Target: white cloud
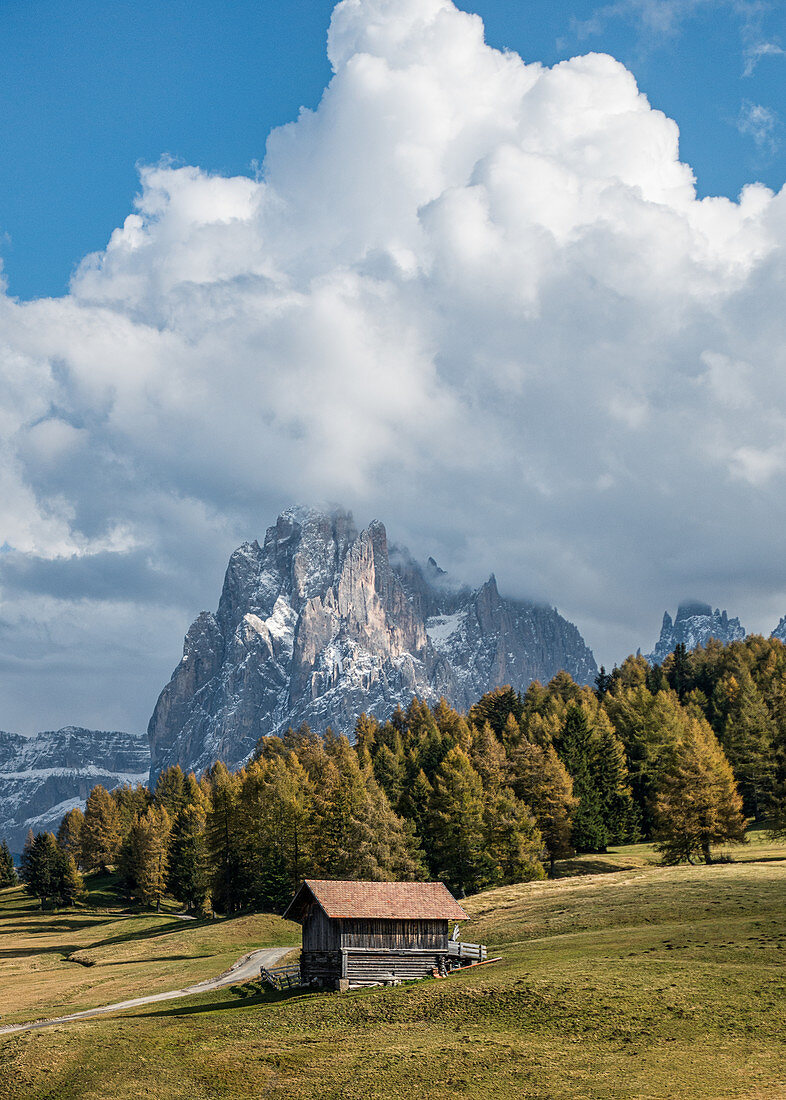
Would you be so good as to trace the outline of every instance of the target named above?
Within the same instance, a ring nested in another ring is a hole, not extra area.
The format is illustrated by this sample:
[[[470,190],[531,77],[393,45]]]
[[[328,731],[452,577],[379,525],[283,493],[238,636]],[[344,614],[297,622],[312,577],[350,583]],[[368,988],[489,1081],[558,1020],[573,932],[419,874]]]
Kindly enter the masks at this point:
[[[737,127],[740,133],[751,137],[760,151],[773,152],[778,148],[779,144],[776,134],[779,120],[777,114],[771,109],[745,99],[742,105],[737,122]]]
[[[677,125],[650,105],[623,65],[595,53],[546,69],[484,45],[481,21],[443,0],[344,0],[334,12],[328,44],[334,75],[318,108],[271,134],[259,178],[225,178],[165,163],[143,170],[138,204],[101,253],[85,258],[65,298],[20,303],[0,298],[3,537],[17,552],[4,571],[0,656],[27,647],[41,695],[62,699],[62,722],[80,720],[94,637],[102,681],[90,698],[104,700],[107,726],[141,725],[177,655],[179,635],[202,604],[214,606],[226,555],[241,538],[259,536],[278,508],[295,500],[334,499],[387,521],[393,536],[473,579],[493,568],[507,592],[550,599],[581,624],[605,663],[651,641],[663,610],[690,590],[770,627],[786,609],[779,537],[786,519],[783,451],[786,383],[783,301],[786,198],[754,183],[734,203],[722,198],[697,200],[691,170],[679,160]],[[74,623],[73,688],[48,670],[41,618],[56,623],[59,653]],[[50,724],[20,699],[5,726]],[[148,678],[147,698],[126,669],[137,657]]]
[[[743,75],[747,77],[752,76],[760,60],[765,57],[779,57],[786,56],[786,52],[777,44],[773,42],[757,40],[750,43],[746,48],[744,52],[744,62]]]

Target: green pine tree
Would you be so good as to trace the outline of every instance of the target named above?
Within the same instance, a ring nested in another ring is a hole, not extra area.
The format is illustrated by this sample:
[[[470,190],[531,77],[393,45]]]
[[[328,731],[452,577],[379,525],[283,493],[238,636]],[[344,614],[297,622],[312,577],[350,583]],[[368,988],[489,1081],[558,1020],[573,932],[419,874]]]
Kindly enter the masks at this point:
[[[0,889],[18,885],[18,878],[13,859],[8,845],[5,838],[0,845]]]
[[[432,861],[432,871],[460,896],[476,891],[489,881],[492,871],[491,862],[484,848],[486,822],[482,781],[472,765],[468,756],[459,746],[454,746],[446,756],[435,776],[429,823],[429,843]]]
[[[594,781],[592,769],[594,753],[593,733],[584,710],[572,703],[567,710],[559,748],[560,755],[573,780],[573,795],[579,800],[573,816],[571,842],[577,850],[587,852],[604,852],[608,842],[608,834],[604,821],[602,797]]]
[[[180,810],[173,821],[168,850],[166,887],[168,891],[186,907],[187,912],[203,913],[209,893],[209,878],[205,830],[206,814],[203,806],[191,804]]]
[[[42,910],[49,901],[56,901],[61,872],[59,858],[61,854],[53,834],[48,832],[40,832],[33,837],[30,832],[24,848],[21,861],[21,877],[26,892],[40,899]]]

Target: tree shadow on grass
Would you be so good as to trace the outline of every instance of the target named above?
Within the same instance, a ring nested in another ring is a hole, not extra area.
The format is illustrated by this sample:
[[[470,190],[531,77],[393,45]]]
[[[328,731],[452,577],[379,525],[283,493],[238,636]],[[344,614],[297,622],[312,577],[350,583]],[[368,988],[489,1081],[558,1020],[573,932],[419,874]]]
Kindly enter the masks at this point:
[[[314,996],[314,992],[297,989],[277,991],[258,983],[245,983],[241,985],[226,987],[235,997],[231,1000],[191,1005],[186,1005],[176,1008],[134,1013],[134,1017],[155,1018],[178,1017],[234,1009],[277,1004],[284,1001],[295,1001]]]
[[[622,863],[618,864],[612,863],[607,859],[590,860],[586,859],[573,861],[567,860],[558,862],[555,869],[554,879],[572,877],[579,877],[592,874],[608,874],[636,870],[628,863]]]
[[[136,965],[157,962],[194,961],[200,959],[207,959],[216,957],[211,953],[195,955],[180,955],[150,956],[138,959],[122,960],[95,960],[99,964],[103,963],[113,966]]]
[[[176,930],[181,932],[186,928],[192,929],[200,926],[200,922],[182,922],[178,920],[172,920],[167,924],[153,930],[143,928],[115,936],[109,937],[91,944],[91,948],[97,948],[132,942],[139,940],[153,940],[163,937]]]
[[[40,955],[51,954],[66,956],[77,952],[81,949],[85,949],[84,945],[67,945],[60,944],[47,947],[36,947],[9,949],[0,949],[0,959],[28,958]]]

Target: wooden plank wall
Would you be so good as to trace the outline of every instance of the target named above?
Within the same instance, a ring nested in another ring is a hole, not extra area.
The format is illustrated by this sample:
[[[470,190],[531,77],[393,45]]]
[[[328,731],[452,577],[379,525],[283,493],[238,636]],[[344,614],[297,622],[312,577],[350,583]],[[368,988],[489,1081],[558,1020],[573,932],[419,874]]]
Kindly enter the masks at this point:
[[[345,948],[357,948],[361,947],[410,950],[418,948],[446,952],[448,937],[448,922],[431,920],[399,920],[365,919],[342,921],[341,946]]]
[[[367,985],[423,978],[432,974],[435,969],[444,971],[444,957],[436,953],[414,953],[410,955],[385,954],[370,952],[351,953],[347,957],[347,971],[346,976],[351,986]]]
[[[331,921],[326,915],[323,909],[317,904],[312,904],[303,924],[302,943],[304,951],[334,951],[340,949],[340,924],[336,921]]]

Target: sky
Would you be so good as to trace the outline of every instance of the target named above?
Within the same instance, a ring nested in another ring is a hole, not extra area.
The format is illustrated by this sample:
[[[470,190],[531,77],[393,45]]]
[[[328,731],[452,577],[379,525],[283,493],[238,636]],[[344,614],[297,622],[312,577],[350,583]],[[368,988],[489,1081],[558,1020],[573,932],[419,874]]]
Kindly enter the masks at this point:
[[[781,549],[786,513],[786,258],[786,7],[781,0],[475,0],[356,0],[292,3],[8,0],[0,7],[0,253],[5,281],[0,311],[0,727],[25,733],[68,724],[143,730],[196,612],[215,607],[228,554],[241,540],[258,537],[289,503],[332,501],[386,522],[392,540],[436,558],[460,580],[481,581],[494,569],[504,594],[555,603],[607,665],[655,642],[663,609],[696,597],[740,615],[747,629],[769,632],[786,611],[786,575]]]

